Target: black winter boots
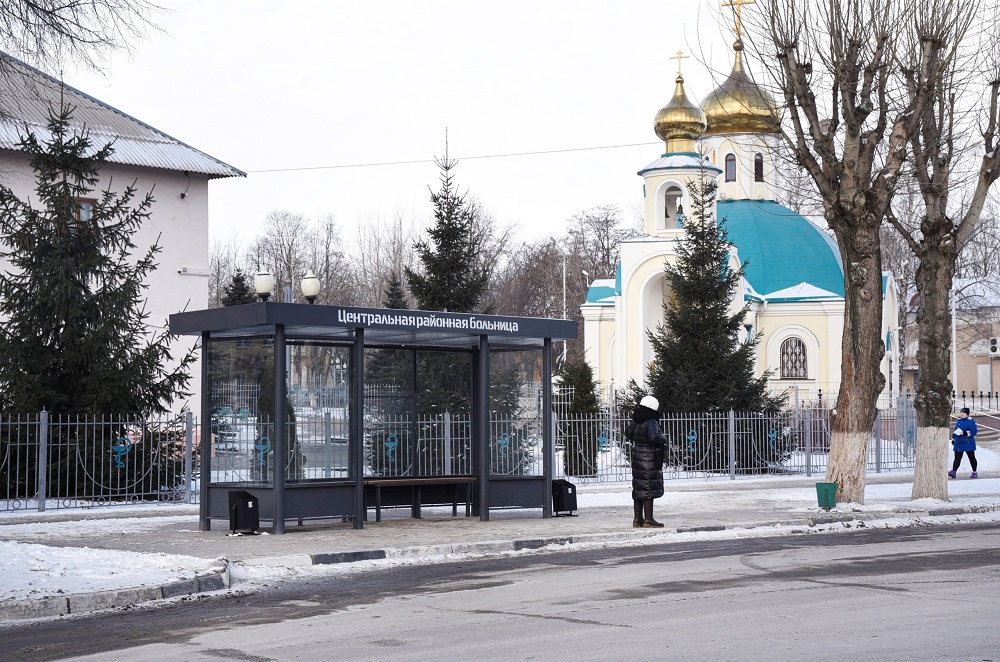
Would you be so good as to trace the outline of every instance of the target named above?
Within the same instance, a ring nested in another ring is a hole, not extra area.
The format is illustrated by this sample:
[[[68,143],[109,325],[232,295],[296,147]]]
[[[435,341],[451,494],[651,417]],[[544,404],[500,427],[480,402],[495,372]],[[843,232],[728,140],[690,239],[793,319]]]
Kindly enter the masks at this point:
[[[642,528],[664,528],[663,524],[656,521],[653,517],[653,499],[643,501],[643,521]]]

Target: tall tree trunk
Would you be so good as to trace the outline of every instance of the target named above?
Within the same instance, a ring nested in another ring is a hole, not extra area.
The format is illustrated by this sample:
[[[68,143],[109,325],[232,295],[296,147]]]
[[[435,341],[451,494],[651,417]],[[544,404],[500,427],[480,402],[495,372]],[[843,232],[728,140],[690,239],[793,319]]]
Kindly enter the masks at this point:
[[[880,245],[877,240],[878,220],[865,213],[853,233],[841,233],[840,249],[845,269],[845,325],[842,340],[842,380],[832,424],[832,438],[826,480],[837,484],[837,500],[864,504],[868,446],[877,411],[876,400],[886,384],[879,365],[886,351],[881,335],[882,319],[882,285]]]
[[[946,472],[948,453],[952,383],[950,377],[951,368],[950,341],[953,313],[948,302],[954,273],[955,259],[954,244],[949,241],[935,241],[936,237],[924,237],[919,254],[919,264],[916,274],[919,303],[917,315],[918,340],[917,365],[921,368],[914,403],[917,411],[916,464],[911,498],[931,498],[947,500],[948,492]]]

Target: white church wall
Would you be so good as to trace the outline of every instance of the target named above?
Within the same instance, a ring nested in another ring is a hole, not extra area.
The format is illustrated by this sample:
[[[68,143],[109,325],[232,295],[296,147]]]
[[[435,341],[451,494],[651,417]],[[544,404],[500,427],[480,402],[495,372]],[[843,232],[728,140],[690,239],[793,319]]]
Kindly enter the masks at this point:
[[[842,326],[842,302],[801,302],[784,304],[769,304],[757,318],[763,337],[759,348],[765,353],[760,364],[760,375],[767,369],[773,370],[773,380],[780,380],[780,344],[792,336],[798,336],[806,345],[809,382],[815,387],[827,389],[834,383],[840,383],[839,361]]]
[[[615,307],[604,305],[585,304],[580,308],[584,321],[584,359],[592,368],[595,380],[602,384],[610,384],[614,379]]]
[[[777,174],[774,164],[775,143],[774,138],[751,135],[717,135],[702,139],[702,150],[709,155],[712,164],[724,171],[719,178],[719,195],[725,199],[760,199],[771,200],[776,199],[773,190]],[[736,180],[727,183],[725,161],[727,154],[733,154],[736,159]],[[763,161],[763,182],[755,182],[755,154],[761,154]]]
[[[798,385],[807,388],[813,388],[820,383],[824,383],[820,376],[823,372],[822,368],[820,342],[814,330],[797,323],[787,323],[787,318],[775,321],[779,326],[772,332],[767,334],[766,349],[766,369],[773,371],[771,381],[773,385],[780,386]],[[794,379],[781,377],[781,348],[784,342],[792,338],[797,338],[802,341],[806,349],[806,377]]]

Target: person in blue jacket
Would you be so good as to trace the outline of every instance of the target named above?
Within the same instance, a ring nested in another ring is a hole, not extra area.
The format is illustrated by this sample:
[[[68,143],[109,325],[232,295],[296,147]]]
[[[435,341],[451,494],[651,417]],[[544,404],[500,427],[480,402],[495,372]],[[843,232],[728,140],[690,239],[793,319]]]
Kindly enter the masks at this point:
[[[975,455],[976,446],[975,439],[977,432],[977,425],[971,417],[969,408],[962,408],[952,435],[954,458],[952,470],[947,473],[951,478],[955,478],[961,463],[963,453],[968,455],[972,471],[970,478],[974,479],[978,478],[977,469],[978,464]]]

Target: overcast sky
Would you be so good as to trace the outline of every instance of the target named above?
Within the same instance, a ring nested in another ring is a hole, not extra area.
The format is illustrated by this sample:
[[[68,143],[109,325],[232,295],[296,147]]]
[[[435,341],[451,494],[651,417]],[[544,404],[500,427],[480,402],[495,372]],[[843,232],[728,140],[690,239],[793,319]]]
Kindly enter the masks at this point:
[[[459,187],[482,201],[499,221],[517,223],[519,237],[527,240],[562,233],[573,213],[600,204],[618,204],[629,218],[642,196],[642,181],[635,172],[661,155],[662,147],[652,130],[653,116],[672,96],[678,48],[693,56],[683,62],[689,97],[698,102],[721,80],[700,59],[725,75],[730,70],[732,33],[719,25],[719,0],[471,2],[467,1],[291,2],[198,0],[164,2],[168,10],[157,19],[162,31],[135,45],[134,54],[104,60],[104,72],[65,71],[66,82],[249,174],[246,179],[217,179],[210,184],[210,231],[213,241],[235,236],[250,239],[270,209],[288,209],[315,219],[332,213],[350,234],[359,218],[385,218],[400,212],[423,228],[429,223],[428,184],[437,188],[437,171],[431,160],[443,153],[447,126],[451,155],[461,160],[456,172]],[[494,158],[462,158],[571,149],[582,151]],[[361,167],[319,168],[402,161],[418,163]],[[637,144],[611,149],[582,149]]]

